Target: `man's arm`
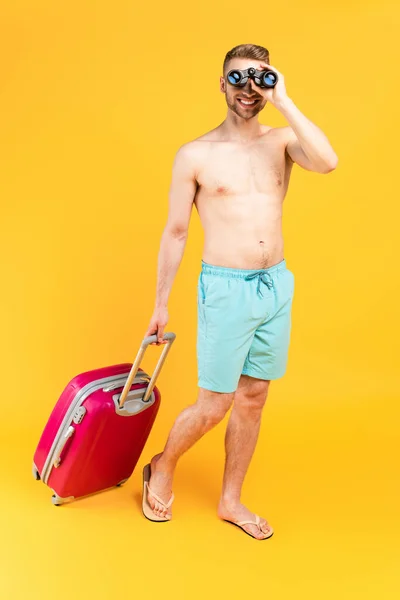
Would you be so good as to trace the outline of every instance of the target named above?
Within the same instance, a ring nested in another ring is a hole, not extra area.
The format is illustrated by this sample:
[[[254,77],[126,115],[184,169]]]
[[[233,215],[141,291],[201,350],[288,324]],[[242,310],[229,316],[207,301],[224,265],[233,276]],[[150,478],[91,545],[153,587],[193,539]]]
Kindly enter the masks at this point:
[[[188,231],[197,185],[194,163],[193,148],[189,143],[182,146],[176,154],[172,170],[172,177],[169,194],[169,204],[168,219],[161,238],[160,249],[158,259],[158,272],[155,308],[166,308],[174,279],[182,259],[187,239]]]
[[[331,172],[336,168],[338,162],[338,158],[324,133],[316,125],[306,118],[289,98],[282,105],[276,106],[285,117],[291,126],[286,128],[287,132],[286,152],[293,161],[306,170],[324,174]]]
[[[285,128],[285,153],[295,162],[305,169],[320,173],[327,173],[335,169],[338,162],[338,158],[324,133],[314,124],[306,118],[287,94],[284,75],[268,63],[261,61],[258,67],[263,70],[268,69],[276,72],[278,79],[276,85],[272,88],[263,90],[263,97],[279,110],[289,123],[289,127]]]

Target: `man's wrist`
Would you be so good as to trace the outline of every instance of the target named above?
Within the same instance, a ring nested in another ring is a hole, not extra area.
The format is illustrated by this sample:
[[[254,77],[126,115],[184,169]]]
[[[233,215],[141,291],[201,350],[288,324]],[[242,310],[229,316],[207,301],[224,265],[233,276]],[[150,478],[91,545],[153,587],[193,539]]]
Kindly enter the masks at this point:
[[[157,301],[155,304],[155,310],[164,309],[168,308],[167,307],[167,302],[165,301]]]
[[[274,104],[275,108],[276,108],[281,112],[283,113],[289,110],[295,106],[295,105],[293,101],[290,97],[286,97]]]

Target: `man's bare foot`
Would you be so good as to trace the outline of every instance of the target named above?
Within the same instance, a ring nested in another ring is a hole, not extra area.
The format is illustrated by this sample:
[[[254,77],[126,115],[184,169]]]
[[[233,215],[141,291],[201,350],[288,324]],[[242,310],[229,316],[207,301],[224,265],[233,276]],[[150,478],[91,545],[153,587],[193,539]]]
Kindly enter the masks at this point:
[[[218,508],[218,516],[222,519],[234,522],[248,521],[255,521],[255,515],[247,509],[244,505],[239,502],[229,502],[231,501],[221,499]],[[271,535],[272,529],[264,518],[260,518],[260,525],[261,531],[256,525],[250,524],[246,524],[242,526],[243,529],[257,539],[263,539]]]
[[[159,461],[163,453],[159,453],[151,459],[151,475],[149,483],[150,489],[161,498],[166,505],[169,501],[172,494],[172,475],[162,470],[162,466]],[[153,497],[149,491],[148,496],[148,501],[155,515],[162,517],[167,517],[171,518],[171,508],[168,510],[157,501]]]

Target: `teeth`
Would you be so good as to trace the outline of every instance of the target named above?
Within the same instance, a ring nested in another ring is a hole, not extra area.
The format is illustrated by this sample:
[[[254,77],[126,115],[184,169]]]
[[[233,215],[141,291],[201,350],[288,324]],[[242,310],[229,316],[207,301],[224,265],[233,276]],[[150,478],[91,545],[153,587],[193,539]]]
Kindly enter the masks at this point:
[[[251,101],[247,101],[242,99],[238,99],[240,102],[246,105],[251,105],[255,103],[255,100]]]

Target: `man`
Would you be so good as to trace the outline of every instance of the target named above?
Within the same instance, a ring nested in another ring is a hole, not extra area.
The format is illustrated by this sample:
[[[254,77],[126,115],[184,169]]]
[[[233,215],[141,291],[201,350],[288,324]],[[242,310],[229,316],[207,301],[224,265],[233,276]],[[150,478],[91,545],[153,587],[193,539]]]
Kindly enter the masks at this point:
[[[269,51],[263,47],[248,44],[235,47],[226,55],[220,85],[228,106],[227,118],[216,128],[180,148],[175,157],[170,192],[168,220],[162,236],[158,264],[157,293],[155,307],[146,336],[156,334],[160,345],[168,318],[167,302],[185,247],[192,208],[195,203],[205,234],[202,267],[198,282],[198,333],[197,346],[199,394],[196,403],[186,408],[178,417],[169,435],[164,451],[154,457],[144,470],[143,513],[153,521],[165,521],[171,518],[173,476],[179,457],[223,418],[232,406],[226,433],[226,458],[222,492],[218,508],[218,517],[237,525],[255,539],[267,539],[274,532],[266,520],[255,515],[240,502],[242,485],[256,446],[262,413],[271,380],[282,377],[286,368],[291,322],[291,308],[294,289],[294,275],[286,266],[282,233],[282,208],[294,162],[308,171],[325,174],[336,168],[338,159],[324,133],[303,115],[286,93],[284,76],[269,63]],[[244,87],[238,87],[227,81],[227,73],[233,69],[250,69],[275,71],[279,79],[273,88],[261,88],[249,77]],[[258,115],[269,101],[288,120],[289,126],[275,128],[258,123]]]

